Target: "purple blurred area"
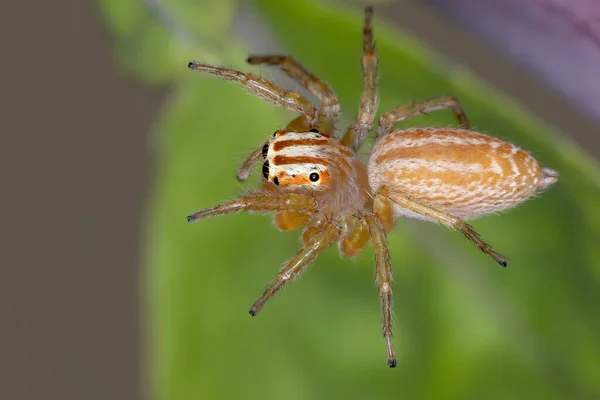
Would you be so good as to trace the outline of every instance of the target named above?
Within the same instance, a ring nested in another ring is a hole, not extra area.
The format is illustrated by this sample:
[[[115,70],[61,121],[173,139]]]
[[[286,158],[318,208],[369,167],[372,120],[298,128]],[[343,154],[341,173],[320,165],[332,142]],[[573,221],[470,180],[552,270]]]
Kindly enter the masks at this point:
[[[486,42],[490,43],[512,58],[550,86],[567,97],[572,104],[600,122],[600,0],[428,0],[430,4],[457,20]]]

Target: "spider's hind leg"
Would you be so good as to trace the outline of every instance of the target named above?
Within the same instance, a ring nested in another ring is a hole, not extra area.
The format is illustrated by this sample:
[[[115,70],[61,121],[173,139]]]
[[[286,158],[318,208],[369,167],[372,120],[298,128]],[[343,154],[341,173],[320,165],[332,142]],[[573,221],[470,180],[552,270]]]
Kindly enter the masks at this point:
[[[503,267],[506,267],[508,262],[503,256],[493,250],[490,245],[483,241],[474,229],[461,218],[450,213],[422,203],[411,198],[403,192],[389,189],[383,185],[377,192],[376,198],[381,197],[383,201],[391,201],[402,208],[423,216],[459,231],[482,251],[487,254]]]
[[[470,124],[465,114],[459,101],[454,96],[445,96],[424,101],[408,105],[399,106],[383,114],[379,120],[377,134],[377,138],[392,132],[396,123],[408,119],[433,111],[451,109],[457,118],[461,126],[465,129],[470,129]]]

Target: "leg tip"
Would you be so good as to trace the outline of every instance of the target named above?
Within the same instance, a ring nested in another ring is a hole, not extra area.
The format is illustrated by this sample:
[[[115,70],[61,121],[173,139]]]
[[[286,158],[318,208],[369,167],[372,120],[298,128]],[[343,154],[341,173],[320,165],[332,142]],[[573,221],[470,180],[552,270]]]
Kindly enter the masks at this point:
[[[505,268],[507,267],[508,263],[508,261],[506,260],[500,260],[499,262],[500,266],[504,267]]]
[[[391,368],[395,368],[397,365],[397,360],[394,358],[387,360],[388,367],[389,366]]]
[[[188,68],[191,69],[193,69],[195,65],[196,64],[192,61],[191,60],[188,64]]]
[[[244,175],[238,175],[240,174],[236,175],[236,180],[239,182],[245,182],[247,179],[248,178]]]
[[[188,215],[187,218],[187,222],[194,222],[195,220],[195,219],[194,215]]]
[[[259,310],[254,307],[253,307],[249,310],[249,314],[252,316],[256,316],[258,314]]]

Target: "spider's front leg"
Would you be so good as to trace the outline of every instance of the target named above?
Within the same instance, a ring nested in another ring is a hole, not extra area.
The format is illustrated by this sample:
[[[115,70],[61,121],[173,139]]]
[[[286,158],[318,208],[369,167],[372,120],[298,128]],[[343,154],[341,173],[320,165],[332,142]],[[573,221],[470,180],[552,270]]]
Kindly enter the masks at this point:
[[[272,283],[266,289],[260,299],[254,303],[249,312],[253,316],[258,314],[267,300],[275,295],[279,290],[296,277],[309,266],[315,260],[319,253],[331,246],[337,239],[340,234],[340,229],[334,221],[328,221],[319,231],[312,235],[303,248],[285,265]]]
[[[266,56],[252,56],[247,59],[248,63],[253,64],[264,64],[277,66],[295,80],[301,84],[313,94],[318,97],[321,102],[319,113],[319,127],[320,131],[325,132],[334,133],[339,119],[340,105],[335,93],[329,84],[315,76],[306,69],[296,60],[290,56],[268,55]]]
[[[285,90],[271,82],[251,74],[227,68],[214,66],[192,61],[188,64],[188,68],[195,71],[207,72],[225,79],[238,82],[244,85],[247,90],[259,96],[268,101],[304,115],[311,124],[316,124],[318,119],[318,112],[309,100],[297,93]]]
[[[288,211],[293,212],[314,213],[317,209],[317,202],[313,197],[301,194],[293,193],[278,194],[260,193],[246,195],[232,201],[220,204],[212,208],[201,210],[189,215],[187,218],[188,222],[193,222],[199,219],[214,215],[219,215],[243,211],[272,212]]]

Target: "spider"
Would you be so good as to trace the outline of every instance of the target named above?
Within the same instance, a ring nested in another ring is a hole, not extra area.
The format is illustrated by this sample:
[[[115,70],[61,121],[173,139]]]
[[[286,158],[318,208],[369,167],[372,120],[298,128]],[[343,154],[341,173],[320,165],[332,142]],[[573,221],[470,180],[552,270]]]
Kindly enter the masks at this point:
[[[558,173],[539,164],[531,155],[513,144],[470,130],[469,122],[458,100],[450,95],[408,105],[401,105],[381,115],[378,124],[375,141],[367,165],[360,161],[356,153],[373,127],[378,101],[377,55],[374,46],[372,30],[372,7],[367,7],[364,14],[362,69],[363,73],[363,88],[358,115],[340,139],[335,136],[340,110],[338,99],[329,84],[313,75],[291,57],[273,55],[248,57],[249,64],[276,65],[320,100],[318,108],[300,94],[282,89],[273,83],[254,75],[231,69],[191,61],[188,66],[191,70],[210,73],[242,84],[251,92],[270,102],[299,113],[285,128],[276,131],[268,141],[259,145],[242,163],[237,172],[238,181],[246,181],[255,165],[262,161],[262,189],[187,216],[189,222],[210,216],[245,211],[274,213],[274,224],[282,231],[304,228],[302,236],[303,248],[287,263],[248,312],[253,316],[259,313],[267,300],[306,269],[320,253],[337,241],[341,255],[355,257],[369,242],[374,251],[376,281],[380,295],[383,337],[386,345],[388,367],[395,367],[397,362],[392,343],[392,273],[386,235],[394,229],[396,217],[401,216],[437,222],[457,230],[505,268],[508,261],[482,240],[465,219],[509,209],[558,181]],[[461,128],[433,127],[395,130],[396,123],[421,114],[449,108],[456,116]]]

